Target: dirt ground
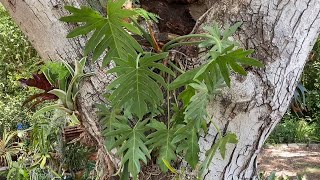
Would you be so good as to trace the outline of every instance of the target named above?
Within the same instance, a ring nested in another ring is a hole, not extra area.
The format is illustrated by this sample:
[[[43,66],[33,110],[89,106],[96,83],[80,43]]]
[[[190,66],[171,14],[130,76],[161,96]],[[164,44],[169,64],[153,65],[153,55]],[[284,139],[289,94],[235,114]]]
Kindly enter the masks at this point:
[[[269,146],[263,149],[258,159],[258,166],[260,171],[266,176],[271,175],[272,171],[276,172],[276,176],[282,176],[287,175],[290,179],[296,179],[296,175],[303,175],[308,180],[320,180],[320,146],[306,147],[302,145],[279,145],[275,146]]]

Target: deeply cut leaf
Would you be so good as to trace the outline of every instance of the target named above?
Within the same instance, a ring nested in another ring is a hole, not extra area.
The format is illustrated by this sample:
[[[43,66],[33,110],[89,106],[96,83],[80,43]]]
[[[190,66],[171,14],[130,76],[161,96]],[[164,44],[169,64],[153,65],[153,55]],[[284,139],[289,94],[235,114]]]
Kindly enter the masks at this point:
[[[150,134],[147,138],[149,139],[146,143],[148,146],[149,144],[152,149],[158,148],[159,152],[159,155],[157,161],[162,171],[167,172],[168,170],[168,164],[170,165],[170,162],[176,160],[175,150],[176,148],[175,144],[172,142],[174,135],[174,129],[168,129],[164,123],[154,120],[153,120],[148,124],[148,128],[149,127],[156,130],[156,131]],[[169,163],[166,165],[165,162]]]
[[[130,24],[123,20],[137,14],[134,11],[121,8],[126,1],[120,0],[115,1],[107,1],[107,17],[104,17],[96,11],[88,7],[82,6],[80,9],[68,6],[65,7],[72,15],[60,18],[61,21],[67,22],[84,23],[84,24],[70,32],[67,37],[70,38],[75,37],[81,35],[86,35],[93,31],[93,34],[87,43],[85,47],[85,55],[93,51],[93,61],[97,60],[108,48],[108,51],[105,56],[103,64],[105,65],[109,64],[110,60],[115,60],[115,58],[126,58],[129,54],[133,56],[137,56],[137,52],[144,52],[139,44],[124,28],[137,32],[140,31]]]
[[[132,175],[134,179],[137,179],[137,176],[141,169],[140,160],[146,164],[147,164],[147,158],[151,159],[149,151],[145,143],[147,139],[144,134],[148,129],[145,125],[148,121],[138,122],[132,129],[128,124],[122,123],[113,123],[115,129],[107,133],[106,136],[120,136],[113,145],[111,149],[120,146],[118,150],[117,154],[123,157],[121,160],[121,164],[124,165],[128,161],[128,170]]]
[[[131,58],[128,60],[121,60],[121,65],[118,66],[110,70],[109,73],[117,73],[118,78],[110,84],[107,88],[110,90],[115,89],[112,93],[109,99],[114,107],[122,108],[123,106],[130,107],[130,112],[131,112],[141,118],[152,109],[157,109],[158,106],[160,106],[163,100],[163,95],[159,85],[166,87],[165,81],[161,76],[150,69],[153,67],[167,72],[172,74],[172,71],[160,63],[154,62],[167,56],[167,53],[163,53],[159,55],[144,55],[141,59],[141,54],[136,58],[134,63],[133,58]]]

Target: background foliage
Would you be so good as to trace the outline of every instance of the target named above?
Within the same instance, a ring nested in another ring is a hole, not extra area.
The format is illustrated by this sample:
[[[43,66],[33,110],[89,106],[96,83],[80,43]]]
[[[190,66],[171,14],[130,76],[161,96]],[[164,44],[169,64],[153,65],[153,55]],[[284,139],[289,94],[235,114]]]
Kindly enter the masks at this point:
[[[64,79],[68,74],[68,70],[63,71],[64,66],[59,66],[59,64],[49,63],[44,66],[39,56],[15,23],[12,20],[0,3],[0,136],[0,159],[2,158],[3,153],[12,153],[14,161],[7,163],[0,160],[0,168],[5,165],[10,167],[9,171],[1,172],[0,177],[10,180],[27,180],[31,179],[38,180],[45,180],[61,176],[65,179],[74,177],[76,172],[83,171],[82,179],[94,179],[94,175],[90,171],[94,171],[95,165],[88,159],[92,152],[90,148],[84,146],[79,143],[73,143],[65,144],[62,137],[62,131],[66,121],[57,114],[53,113],[47,113],[33,119],[34,109],[29,109],[26,107],[22,107],[23,102],[29,97],[34,94],[42,92],[35,88],[23,87],[18,80],[22,78],[32,78],[32,74],[42,70],[51,69],[55,79]],[[3,138],[2,135],[5,129],[12,134],[14,134],[8,144],[1,143]],[[30,127],[27,132],[23,131],[16,131],[18,125],[23,129]],[[60,72],[55,73],[58,68]],[[19,134],[19,138],[15,135]],[[19,157],[15,156],[19,153]],[[11,143],[14,143],[14,148]]]
[[[36,64],[40,59],[36,52],[23,34],[18,28],[16,24],[12,21],[10,17],[4,9],[2,5],[0,4],[0,66],[0,132],[3,132],[4,128],[14,129],[18,122],[27,122],[31,120],[31,115],[21,108],[22,103],[28,95],[32,94],[35,90],[23,88],[17,80],[23,77],[27,77],[31,75],[30,72],[33,72],[36,68]]]
[[[304,94],[306,98],[304,102],[302,99],[298,100],[301,108],[295,110],[291,109],[288,109],[288,113],[284,116],[281,122],[277,125],[275,129],[271,134],[266,143],[318,143],[320,140],[320,37],[316,43],[311,53],[307,62],[301,79],[301,83],[307,90]],[[295,101],[295,99],[292,100]]]

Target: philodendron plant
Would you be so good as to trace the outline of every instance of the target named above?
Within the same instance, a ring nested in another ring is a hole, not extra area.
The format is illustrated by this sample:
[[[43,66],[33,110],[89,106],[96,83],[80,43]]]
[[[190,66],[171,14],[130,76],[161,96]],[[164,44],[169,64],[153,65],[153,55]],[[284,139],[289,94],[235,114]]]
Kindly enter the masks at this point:
[[[252,66],[261,67],[262,63],[250,57],[253,51],[241,48],[231,37],[241,25],[240,21],[222,31],[217,23],[208,26],[203,29],[205,33],[184,35],[171,40],[165,44],[158,43],[151,29],[140,26],[137,17],[142,16],[134,9],[125,9],[124,5],[127,0],[109,0],[106,5],[106,15],[101,14],[89,7],[83,7],[78,8],[70,6],[65,7],[71,14],[60,19],[69,23],[79,23],[77,27],[68,34],[68,38],[84,35],[91,35],[84,49],[84,55],[92,54],[93,62],[103,55],[103,65],[108,65],[112,60],[115,66],[106,73],[114,73],[117,77],[107,87],[107,104],[99,105],[103,132],[108,150],[116,149],[117,154],[121,161],[120,171],[123,179],[128,179],[130,173],[133,179],[138,179],[142,164],[146,164],[151,159],[157,159],[157,163],[163,172],[170,170],[175,173],[180,173],[172,167],[173,162],[177,161],[179,154],[197,173],[199,178],[201,178],[218,150],[224,159],[226,152],[226,144],[237,144],[237,136],[231,132],[221,132],[207,113],[207,105],[219,88],[225,85],[231,87],[231,72],[246,76],[245,66]],[[205,61],[196,68],[184,71],[179,62],[169,58],[170,52],[179,50],[173,49],[180,46],[193,46],[206,51],[201,60]],[[219,138],[206,153],[206,157],[203,162],[199,162],[199,154],[200,150],[198,142],[201,133],[207,134],[207,126],[212,123],[218,132]],[[57,90],[51,91],[60,98],[62,103],[54,106],[64,109],[70,113],[75,107],[71,105],[76,95],[77,90],[70,83],[68,91]],[[145,40],[150,45],[142,45],[135,39],[136,35]],[[150,21],[145,16],[145,21]]]

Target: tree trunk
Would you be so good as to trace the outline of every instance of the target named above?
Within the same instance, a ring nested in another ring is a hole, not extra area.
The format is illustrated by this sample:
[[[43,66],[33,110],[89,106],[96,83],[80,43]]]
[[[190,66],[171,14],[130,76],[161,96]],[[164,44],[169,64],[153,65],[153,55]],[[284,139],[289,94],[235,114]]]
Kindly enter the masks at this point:
[[[255,179],[258,172],[256,164],[257,156],[263,144],[273,129],[283,116],[288,107],[305,63],[319,33],[320,27],[320,4],[318,0],[223,0],[218,2],[207,0],[207,5],[212,8],[198,22],[197,31],[199,27],[210,23],[214,20],[224,24],[228,23],[231,24],[241,20],[243,24],[237,34],[234,38],[240,41],[243,46],[247,48],[255,49],[255,57],[264,62],[266,68],[256,69],[250,69],[247,77],[233,76],[232,81],[231,88],[226,88],[221,95],[214,99],[208,109],[213,120],[218,123],[219,127],[224,131],[228,131],[236,133],[239,141],[236,145],[228,145],[226,158],[223,160],[219,153],[216,154],[204,179]],[[201,147],[201,158],[204,158],[205,153],[216,140],[217,132],[215,132],[214,127],[210,127],[209,134],[201,138],[200,143]]]
[[[320,5],[319,0],[223,0],[217,1],[203,0],[209,10],[198,20],[195,29],[196,33],[204,25],[217,21],[222,25],[227,23],[231,24],[240,21],[244,22],[234,39],[239,39],[244,47],[256,50],[255,57],[265,63],[265,68],[257,69],[248,69],[248,77],[233,76],[231,88],[224,89],[221,95],[212,100],[208,109],[209,113],[213,119],[224,132],[229,131],[237,134],[239,141],[236,145],[229,145],[224,161],[217,152],[204,179],[255,179],[257,174],[256,161],[259,151],[266,139],[285,112],[288,106],[308,55],[319,33],[320,25]],[[69,62],[81,58],[83,46],[85,39],[80,38],[74,39],[65,39],[66,34],[72,27],[57,20],[66,13],[62,9],[64,2],[69,3],[71,1],[53,0],[0,0],[4,5],[38,51],[42,57],[57,60],[65,59]],[[102,101],[101,94],[104,90],[105,86],[112,78],[105,75],[105,71],[98,64],[87,65],[87,70],[95,70],[96,75],[83,83],[78,105],[79,111],[82,116],[84,126],[97,142],[102,156],[109,158],[108,154],[103,147],[103,142],[94,109],[93,104]],[[200,157],[203,161],[205,152],[209,149],[216,140],[217,133],[214,127],[210,127],[209,134],[200,138],[201,153]],[[84,0],[72,0],[74,5],[82,4]],[[112,171],[112,165],[108,164],[110,174]],[[192,61],[197,64],[197,58]],[[105,162],[111,162],[108,158]]]
[[[84,5],[88,5],[99,8],[99,1],[91,1],[94,3],[89,3],[85,0],[71,0],[73,1],[61,0],[0,0],[11,16],[20,27],[40,55],[45,60],[64,60],[72,64],[76,60],[80,60],[83,56],[83,48],[87,38],[79,38],[67,39],[66,36],[70,30],[74,28],[73,26],[59,21],[59,18],[68,14],[63,7],[66,5],[72,5],[77,6]],[[78,97],[77,104],[78,110],[80,115],[81,123],[89,134],[91,135],[98,147],[98,164],[103,174],[110,175],[114,173],[114,165],[109,154],[105,148],[98,120],[94,106],[97,103],[101,103],[104,101],[102,95],[106,86],[113,78],[112,76],[106,76],[106,69],[102,69],[101,60],[94,64],[89,61],[87,64],[85,71],[88,72],[94,72],[95,75],[85,80],[80,87],[80,93]]]

